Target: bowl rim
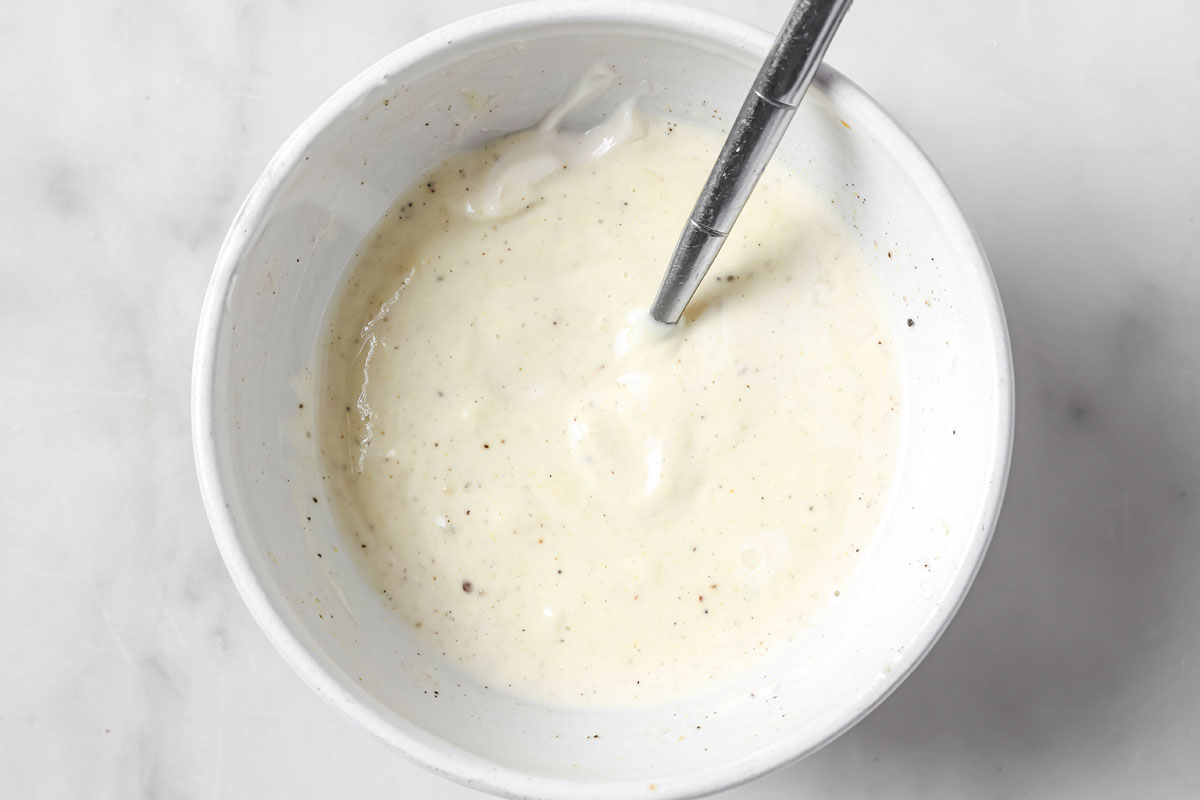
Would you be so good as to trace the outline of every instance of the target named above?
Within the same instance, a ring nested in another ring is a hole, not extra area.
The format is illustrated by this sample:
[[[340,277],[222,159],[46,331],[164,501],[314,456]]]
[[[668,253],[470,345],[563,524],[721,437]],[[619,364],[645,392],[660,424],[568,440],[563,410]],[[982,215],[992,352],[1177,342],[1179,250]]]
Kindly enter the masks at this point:
[[[671,31],[752,53],[765,53],[774,37],[764,30],[723,15],[676,4],[635,0],[560,0],[556,3],[528,2],[484,12],[447,25],[394,50],[342,86],[294,131],[276,152],[240,207],[220,248],[200,314],[194,352],[191,388],[192,439],[199,487],[216,543],[233,581],[251,614],[283,658],[321,697],[417,765],[469,787],[512,798],[626,798],[649,788],[643,779],[588,784],[526,773],[499,765],[468,752],[395,715],[356,686],[344,684],[302,642],[255,572],[227,503],[215,433],[217,347],[227,295],[236,279],[237,267],[277,193],[312,141],[339,116],[352,109],[382,82],[451,46],[458,47],[501,34],[567,23],[616,24]],[[740,785],[821,749],[865,717],[907,678],[933,647],[959,609],[978,571],[995,530],[1009,474],[1015,411],[1011,349],[1004,314],[993,274],[973,228],[939,173],[916,143],[867,93],[828,65],[823,65],[815,80],[827,95],[869,119],[878,139],[923,189],[925,196],[982,279],[992,359],[997,366],[996,398],[991,421],[997,434],[990,458],[990,483],[983,497],[979,524],[939,605],[932,611],[891,673],[827,723],[815,738],[806,731],[773,742],[746,755],[696,771],[656,778],[655,798],[697,797]]]

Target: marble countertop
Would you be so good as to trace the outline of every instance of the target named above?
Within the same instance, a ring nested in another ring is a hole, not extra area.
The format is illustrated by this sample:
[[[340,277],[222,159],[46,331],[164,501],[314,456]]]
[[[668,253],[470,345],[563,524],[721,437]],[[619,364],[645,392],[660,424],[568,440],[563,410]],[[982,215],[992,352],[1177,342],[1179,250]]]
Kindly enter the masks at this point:
[[[0,277],[0,797],[33,798],[483,797],[420,771],[352,725],[300,683],[256,627],[228,579],[209,532],[194,476],[188,421],[190,353],[201,299],[223,231],[269,156],[297,124],[340,84],[393,48],[441,24],[499,3],[488,0],[289,2],[115,0],[109,4],[50,0],[0,9]],[[1118,1],[898,0],[853,8],[828,58],[882,102],[927,150],[971,215],[992,260],[1012,331],[1019,419],[1009,495],[990,554],[963,610],[921,668],[874,714],[824,751],[723,798],[1200,797],[1200,169],[1199,3],[1163,0],[1139,15]],[[787,0],[706,0],[700,4],[774,28]]]

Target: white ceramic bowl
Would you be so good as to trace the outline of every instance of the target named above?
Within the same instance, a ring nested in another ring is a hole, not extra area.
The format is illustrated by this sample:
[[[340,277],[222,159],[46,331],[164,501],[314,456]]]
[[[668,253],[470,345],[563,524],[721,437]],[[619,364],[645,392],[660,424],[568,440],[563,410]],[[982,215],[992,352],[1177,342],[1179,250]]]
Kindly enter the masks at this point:
[[[765,670],[752,685],[720,688],[677,705],[636,711],[593,712],[536,706],[487,690],[416,652],[403,627],[361,578],[323,505],[319,469],[293,429],[324,314],[357,246],[404,187],[444,156],[537,121],[587,67],[600,61],[649,86],[643,106],[718,127],[728,125],[772,37],[733,20],[678,7],[631,2],[567,2],[505,9],[462,21],[405,46],[351,81],[308,119],[275,155],[238,214],[220,253],[200,320],[193,378],[193,430],[199,479],[214,533],[235,583],[257,620],[286,659],[317,692],[417,763],[464,784],[511,797],[582,798],[685,797],[724,789],[817,750],[864,716],[918,664],[956,611],[983,557],[999,510],[1008,468],[1013,414],[1010,354],[1000,303],[984,254],[948,189],[918,148],[868,96],[830,68],[821,69],[780,151],[859,229],[864,250],[885,286],[903,361],[903,437],[897,482],[879,535],[856,581],[797,642],[794,655]]]

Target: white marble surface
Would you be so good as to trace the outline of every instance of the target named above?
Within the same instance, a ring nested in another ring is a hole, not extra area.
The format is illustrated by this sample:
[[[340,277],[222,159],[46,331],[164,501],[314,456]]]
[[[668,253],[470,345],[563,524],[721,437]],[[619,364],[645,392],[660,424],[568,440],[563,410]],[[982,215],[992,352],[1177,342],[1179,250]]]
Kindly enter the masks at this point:
[[[423,773],[348,723],[301,684],[260,634],[226,576],[204,519],[193,471],[186,405],[193,330],[209,269],[226,226],[272,150],[323,98],[371,61],[424,31],[496,3],[481,1],[292,0],[46,2],[0,6],[0,373],[0,798],[481,797]],[[725,795],[743,800],[791,797],[1200,797],[1200,213],[1200,48],[1200,3],[1160,0],[1135,15],[1119,0],[894,0],[856,4],[829,58],[876,96],[925,147],[962,199],[990,254],[1008,313],[1016,355],[1018,428],[1009,499],[989,558],[961,614],[926,663],[872,717],[815,757]],[[773,27],[787,0],[705,0],[704,5]]]

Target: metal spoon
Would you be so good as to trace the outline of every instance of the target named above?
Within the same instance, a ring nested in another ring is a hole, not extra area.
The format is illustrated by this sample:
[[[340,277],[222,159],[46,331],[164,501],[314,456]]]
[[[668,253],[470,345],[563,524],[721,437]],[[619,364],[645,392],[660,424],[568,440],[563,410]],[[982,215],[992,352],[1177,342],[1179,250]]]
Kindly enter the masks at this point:
[[[717,255],[725,239],[778,146],[829,45],[852,0],[797,0],[756,78],[679,239],[651,309],[652,318],[668,324],[676,323]]]

